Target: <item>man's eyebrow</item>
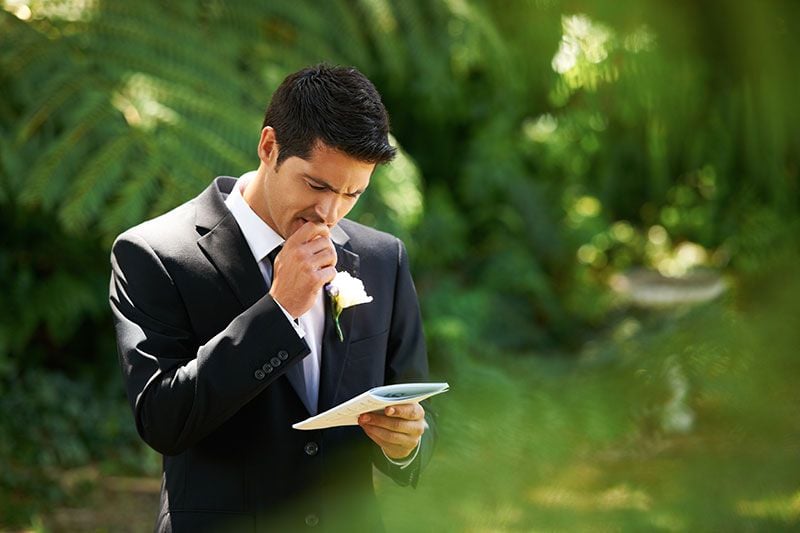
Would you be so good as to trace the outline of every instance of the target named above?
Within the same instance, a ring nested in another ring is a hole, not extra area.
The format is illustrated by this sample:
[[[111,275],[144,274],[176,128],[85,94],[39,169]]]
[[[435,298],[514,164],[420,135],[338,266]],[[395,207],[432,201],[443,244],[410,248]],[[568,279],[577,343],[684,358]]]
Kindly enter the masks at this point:
[[[316,185],[325,187],[331,191],[337,194],[359,195],[364,192],[364,189],[359,189],[351,193],[343,193],[339,190],[321,178],[317,178],[306,173],[301,173],[304,177],[314,182]]]

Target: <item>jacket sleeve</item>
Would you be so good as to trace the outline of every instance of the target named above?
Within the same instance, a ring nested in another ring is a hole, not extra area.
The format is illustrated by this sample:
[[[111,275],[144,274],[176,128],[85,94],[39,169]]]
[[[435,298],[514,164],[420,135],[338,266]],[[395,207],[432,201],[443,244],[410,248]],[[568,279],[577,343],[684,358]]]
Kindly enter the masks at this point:
[[[114,318],[119,358],[128,398],[134,412],[137,429],[144,441],[162,454],[173,455],[181,453],[222,424],[290,367],[310,352],[307,344],[298,336],[273,299],[267,294],[231,321],[225,328],[199,347],[192,330],[188,313],[174,281],[160,258],[143,237],[129,231],[119,237],[112,247],[111,260],[110,303]],[[270,364],[275,356],[281,364]]]
[[[428,380],[428,363],[419,304],[410,271],[407,253],[402,241],[397,240],[397,252],[398,262],[392,315],[388,347],[385,383],[389,384],[407,382],[423,382]],[[390,462],[376,444],[373,461],[377,468],[394,479],[400,485],[411,485],[416,487],[421,471],[431,459],[437,435],[436,416],[429,399],[420,403],[425,410],[425,417],[428,427],[421,437],[419,451],[413,462],[405,467],[401,467]]]

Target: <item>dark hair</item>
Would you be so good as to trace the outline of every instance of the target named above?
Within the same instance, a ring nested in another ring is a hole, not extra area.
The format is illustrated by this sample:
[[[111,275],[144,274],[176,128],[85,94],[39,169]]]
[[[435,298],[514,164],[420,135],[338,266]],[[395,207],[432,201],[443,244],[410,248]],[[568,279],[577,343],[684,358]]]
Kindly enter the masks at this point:
[[[274,129],[277,142],[279,146],[278,165],[291,156],[308,159],[316,143],[321,142],[360,161],[371,163],[387,163],[394,158],[397,150],[388,143],[389,123],[388,114],[375,87],[363,74],[353,67],[343,67],[321,64],[303,69],[287,76],[275,92],[266,111],[263,127],[270,126]]]

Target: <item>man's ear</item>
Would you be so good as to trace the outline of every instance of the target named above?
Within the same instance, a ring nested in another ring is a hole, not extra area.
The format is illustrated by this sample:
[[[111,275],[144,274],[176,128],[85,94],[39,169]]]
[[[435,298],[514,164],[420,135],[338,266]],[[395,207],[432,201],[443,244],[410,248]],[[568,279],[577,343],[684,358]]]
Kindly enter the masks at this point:
[[[278,151],[278,146],[274,130],[271,126],[265,126],[262,130],[257,150],[259,158],[266,166],[274,166],[277,161]]]

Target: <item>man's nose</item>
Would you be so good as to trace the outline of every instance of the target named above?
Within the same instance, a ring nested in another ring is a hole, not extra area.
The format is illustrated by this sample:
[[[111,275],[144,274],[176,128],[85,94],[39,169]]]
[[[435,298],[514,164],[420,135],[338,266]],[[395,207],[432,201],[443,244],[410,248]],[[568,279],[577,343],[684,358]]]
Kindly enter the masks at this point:
[[[338,220],[338,214],[341,201],[338,194],[329,194],[317,204],[316,208],[317,214],[320,218],[322,222],[329,226],[335,225]]]

